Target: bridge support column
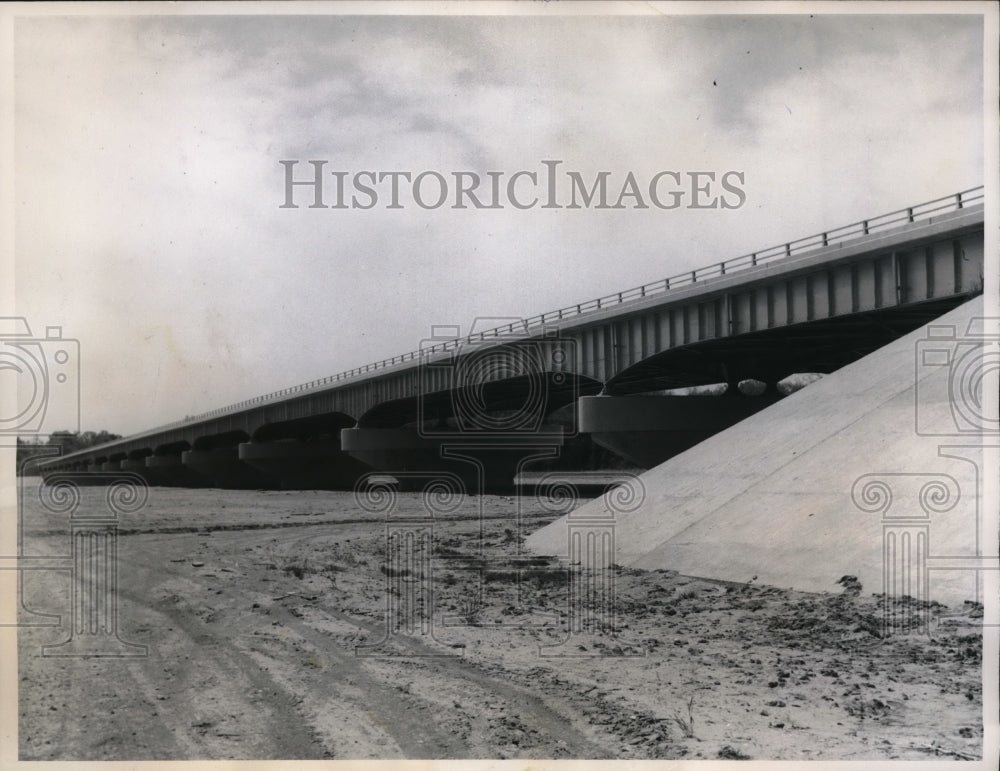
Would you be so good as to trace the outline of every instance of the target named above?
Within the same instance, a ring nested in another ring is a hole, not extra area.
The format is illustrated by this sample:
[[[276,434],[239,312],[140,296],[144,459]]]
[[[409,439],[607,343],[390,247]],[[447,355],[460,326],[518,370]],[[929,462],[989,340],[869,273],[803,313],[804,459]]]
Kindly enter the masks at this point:
[[[280,489],[351,490],[359,477],[373,469],[369,466],[341,449],[340,442],[336,440],[301,441],[294,439],[243,443],[238,446],[238,458],[245,464],[278,481]]]
[[[89,461],[81,470],[81,486],[87,486],[95,484],[99,485],[104,483],[101,480],[103,476],[102,471],[103,463],[99,463],[95,461]]]
[[[146,465],[146,458],[133,458],[120,461],[120,469],[123,471],[130,471],[138,474],[149,484],[155,484],[154,475]]]
[[[524,461],[534,456],[555,457],[563,443],[561,428],[547,425],[544,431],[517,436],[507,435],[495,437],[461,433],[426,436],[412,428],[350,428],[341,430],[341,446],[354,457],[375,469],[389,474],[406,472],[400,480],[400,489],[407,489],[407,479],[424,479],[437,473],[455,474],[461,479],[469,493],[490,492],[512,492],[515,488],[514,479]]]
[[[740,394],[727,394],[716,396],[633,395],[627,396],[585,396],[578,401],[579,431],[590,434],[595,442],[643,468],[652,468],[774,403],[782,397],[773,388],[758,396],[744,396]]]
[[[145,460],[146,468],[151,484],[166,486],[200,488],[209,486],[208,479],[183,464],[180,454],[148,456]]]
[[[208,449],[194,449],[183,452],[181,458],[183,465],[208,479],[212,487],[228,489],[275,489],[279,487],[279,481],[271,475],[241,462],[236,444]]]

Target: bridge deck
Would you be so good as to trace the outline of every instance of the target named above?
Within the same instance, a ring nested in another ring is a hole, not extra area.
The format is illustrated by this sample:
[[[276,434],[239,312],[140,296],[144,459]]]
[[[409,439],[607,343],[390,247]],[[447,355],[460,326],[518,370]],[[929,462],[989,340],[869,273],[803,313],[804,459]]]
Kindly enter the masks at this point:
[[[725,339],[760,346],[760,334],[786,327],[801,328],[808,335],[852,335],[819,322],[922,306],[937,314],[982,290],[984,206],[980,187],[729,260],[463,338],[433,341],[422,349],[261,396],[41,464],[49,469],[73,460],[117,457],[174,443],[193,445],[197,439],[224,434],[249,436],[266,425],[337,413],[357,419],[380,404],[418,400],[425,393],[447,390],[456,370],[448,364],[492,344],[507,346],[531,342],[535,353],[494,379],[530,376],[533,368],[562,373],[579,378],[571,387],[617,386],[625,392],[666,386],[648,371],[672,351],[712,353],[723,365],[739,357]],[[709,374],[690,375],[699,383]],[[871,328],[886,324],[877,318]]]

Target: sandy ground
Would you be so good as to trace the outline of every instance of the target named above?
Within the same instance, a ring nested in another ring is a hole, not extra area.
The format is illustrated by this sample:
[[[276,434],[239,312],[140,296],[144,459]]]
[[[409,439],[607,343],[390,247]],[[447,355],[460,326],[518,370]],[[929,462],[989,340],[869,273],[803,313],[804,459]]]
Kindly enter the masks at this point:
[[[568,758],[979,759],[982,751],[981,632],[978,608],[933,608],[930,634],[881,634],[879,599],[868,592],[821,595],[693,579],[671,572],[613,568],[590,579],[614,595],[614,603],[577,604],[567,595],[571,567],[521,551],[524,535],[558,517],[555,507],[531,497],[482,496],[451,503],[434,520],[429,553],[416,543],[410,563],[387,558],[386,515],[361,508],[350,493],[201,491],[152,488],[146,509],[123,517],[118,541],[120,637],[149,648],[145,658],[56,658],[41,655],[41,646],[66,640],[66,627],[23,627],[19,636],[19,755],[22,760],[328,758]],[[67,518],[41,510],[25,495],[25,554],[68,553]],[[25,575],[24,603],[34,613],[61,613],[68,628],[70,573],[42,570]],[[420,494],[400,494],[392,513],[393,532],[427,532],[427,517]],[[419,608],[430,608],[430,627],[421,628],[421,615],[388,614],[390,618],[416,619],[414,629],[388,627],[387,599],[403,604],[413,591]],[[100,506],[101,488],[88,488],[80,508]],[[570,626],[581,617],[600,623],[570,635]],[[42,617],[22,612],[26,624]]]

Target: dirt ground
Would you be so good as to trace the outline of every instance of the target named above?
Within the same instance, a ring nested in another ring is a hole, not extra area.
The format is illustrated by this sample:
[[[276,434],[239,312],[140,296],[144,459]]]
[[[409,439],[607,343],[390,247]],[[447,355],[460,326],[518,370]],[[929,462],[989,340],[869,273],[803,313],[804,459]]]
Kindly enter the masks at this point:
[[[121,519],[118,541],[118,624],[121,640],[148,647],[144,657],[61,658],[41,655],[41,646],[57,644],[68,637],[71,573],[52,570],[25,573],[23,623],[37,623],[42,612],[62,614],[63,626],[23,626],[19,636],[19,755],[22,760],[455,758],[978,759],[982,757],[981,608],[930,608],[930,633],[882,634],[881,599],[846,582],[844,595],[815,595],[750,584],[736,585],[686,577],[671,571],[642,572],[614,567],[585,577],[553,559],[521,553],[524,535],[558,517],[559,510],[533,497],[473,496],[438,508],[431,524],[421,495],[401,492],[390,515],[360,506],[351,493],[151,489],[147,507]],[[25,496],[25,553],[57,555],[70,550],[67,518],[33,506]],[[100,488],[85,488],[82,507],[100,505]],[[600,590],[579,600],[576,586]],[[390,535],[404,550],[386,549]]]

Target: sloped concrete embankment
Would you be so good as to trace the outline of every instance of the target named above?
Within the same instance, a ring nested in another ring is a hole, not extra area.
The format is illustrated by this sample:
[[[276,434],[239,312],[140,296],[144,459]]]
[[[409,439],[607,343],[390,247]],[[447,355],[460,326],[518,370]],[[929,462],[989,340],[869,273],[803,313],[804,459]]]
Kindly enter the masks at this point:
[[[743,582],[756,578],[757,582],[809,591],[841,591],[835,582],[845,574],[859,577],[865,592],[882,592],[884,525],[898,532],[919,523],[927,525],[930,598],[951,605],[976,597],[976,573],[972,569],[978,541],[985,552],[995,551],[996,534],[992,519],[981,511],[981,436],[957,429],[953,398],[968,400],[974,391],[975,373],[971,360],[955,365],[953,356],[963,354],[971,320],[984,316],[981,296],[933,322],[936,334],[953,327],[956,339],[930,340],[927,326],[828,376],[643,474],[643,502],[629,511],[615,510],[613,493],[592,501],[568,516],[580,519],[613,515],[617,563],[645,569],[672,569],[691,575]],[[538,553],[566,555],[568,519],[562,518],[530,535],[526,545]],[[925,351],[951,350],[952,365],[941,365],[941,355],[925,355]],[[996,407],[968,405],[968,415]],[[949,557],[952,568],[946,570],[940,557]],[[862,500],[862,487],[874,482]]]

